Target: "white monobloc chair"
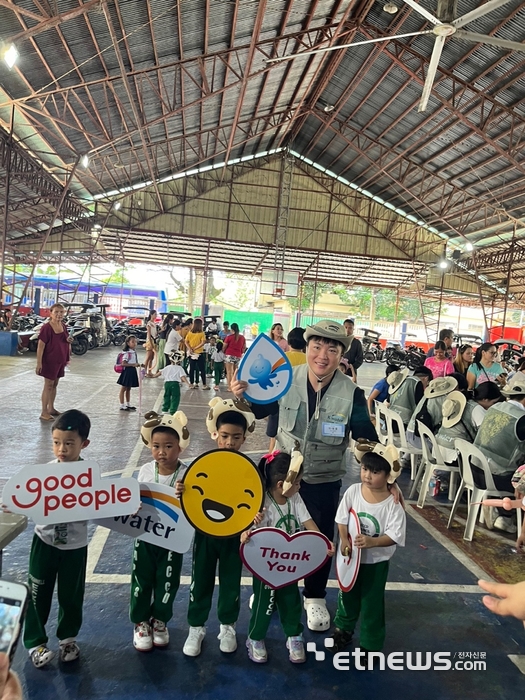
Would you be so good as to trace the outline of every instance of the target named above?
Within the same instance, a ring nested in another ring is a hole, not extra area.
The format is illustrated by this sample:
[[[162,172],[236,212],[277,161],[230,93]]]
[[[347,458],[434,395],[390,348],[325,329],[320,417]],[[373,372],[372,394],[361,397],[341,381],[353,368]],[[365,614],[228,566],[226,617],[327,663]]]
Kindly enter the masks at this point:
[[[434,470],[446,471],[450,473],[449,500],[453,500],[456,492],[456,475],[459,474],[459,467],[447,464],[442,456],[439,446],[434,435],[431,430],[420,421],[417,421],[418,428],[422,443],[422,459],[410,495],[410,499],[414,495],[419,482],[419,496],[417,504],[418,509],[424,507],[426,497],[428,493],[430,481]]]
[[[449,528],[453,520],[463,492],[467,489],[468,499],[468,514],[463,539],[468,541],[472,541],[476,523],[480,512],[480,502],[487,498],[494,497],[498,498],[509,497],[513,498],[515,493],[498,490],[495,486],[492,474],[485,455],[474,445],[462,439],[455,439],[454,444],[459,456],[460,463],[461,483],[456,495],[447,526]],[[482,489],[475,484],[471,467],[473,457],[477,460],[476,466],[484,470],[486,488]],[[521,532],[522,520],[522,511],[517,509],[517,518],[518,532]]]
[[[388,436],[387,423],[387,419],[384,413],[384,410],[387,410],[387,406],[383,403],[376,400],[375,403],[375,412],[376,424],[375,426],[379,441],[384,445],[387,445]]]
[[[411,480],[416,479],[418,458],[422,455],[422,449],[415,447],[407,442],[406,434],[404,425],[400,415],[391,409],[384,408],[383,412],[386,417],[388,434],[387,439],[387,444],[392,444],[397,447],[402,455],[409,454],[411,463]],[[396,426],[398,432],[394,432],[394,425]]]

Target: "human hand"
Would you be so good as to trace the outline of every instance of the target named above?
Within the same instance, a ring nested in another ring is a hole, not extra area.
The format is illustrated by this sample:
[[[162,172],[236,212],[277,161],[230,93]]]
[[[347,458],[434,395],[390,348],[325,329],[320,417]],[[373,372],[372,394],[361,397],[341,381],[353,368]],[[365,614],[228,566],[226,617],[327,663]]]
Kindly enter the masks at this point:
[[[489,596],[484,596],[482,600],[486,607],[496,614],[507,616],[513,616],[520,620],[525,621],[525,581],[515,584],[492,583],[479,579],[478,584],[482,589],[499,597],[499,599]]]
[[[185,489],[185,484],[181,481],[177,480],[175,484],[175,495],[178,499],[184,493]]]
[[[251,535],[252,529],[244,531],[241,534],[240,540],[242,544],[246,544],[249,540]]]
[[[336,552],[335,546],[333,542],[330,542],[330,546],[327,553],[329,557],[333,557],[335,554],[335,550]]]
[[[362,534],[358,534],[354,539],[355,546],[359,549],[365,548],[369,548],[373,546],[373,538]]]
[[[389,490],[396,504],[400,503],[405,510],[405,504],[403,494],[397,483],[393,483],[395,484],[389,485]]]
[[[257,526],[262,522],[264,515],[265,510],[266,512],[266,507],[263,507],[262,511],[258,512],[255,516],[253,522],[253,526]]]
[[[67,341],[67,343],[72,344],[74,339],[72,336],[68,336]]]
[[[238,398],[242,398],[244,393],[248,388],[248,384],[246,381],[242,381],[237,378],[237,370],[236,370],[233,378],[231,384],[230,388],[233,394]]]
[[[37,363],[35,371],[37,375],[40,375],[42,370],[42,365],[41,363]]]
[[[0,653],[0,700],[24,700],[21,686],[17,674],[9,670],[9,659],[6,653]]]
[[[340,541],[340,550],[342,555],[346,557],[350,556],[352,548],[352,544],[348,538],[341,538]]]

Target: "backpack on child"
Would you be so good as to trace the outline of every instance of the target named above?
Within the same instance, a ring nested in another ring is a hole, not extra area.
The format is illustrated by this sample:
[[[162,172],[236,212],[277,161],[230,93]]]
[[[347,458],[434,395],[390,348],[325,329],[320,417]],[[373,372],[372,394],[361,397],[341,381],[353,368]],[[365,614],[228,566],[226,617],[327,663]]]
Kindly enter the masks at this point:
[[[117,357],[116,362],[114,366],[114,371],[119,374],[123,372],[124,368],[123,364],[122,366],[123,357],[125,353],[124,352],[120,352]]]

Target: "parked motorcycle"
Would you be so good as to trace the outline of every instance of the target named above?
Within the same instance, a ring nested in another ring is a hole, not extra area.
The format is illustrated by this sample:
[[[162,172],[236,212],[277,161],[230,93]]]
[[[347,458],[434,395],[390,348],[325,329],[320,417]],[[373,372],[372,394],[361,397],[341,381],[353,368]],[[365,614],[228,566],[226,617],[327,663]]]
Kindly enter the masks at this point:
[[[426,355],[422,348],[415,345],[409,345],[406,350],[406,363],[407,367],[411,370],[415,370],[424,364],[426,357]]]
[[[91,337],[90,344],[90,349],[98,347],[107,347],[111,342],[112,338],[109,332],[111,327],[106,315],[106,310],[110,305],[85,303],[87,304],[74,304],[69,306],[69,321],[76,327],[82,327],[88,329]],[[75,307],[80,307],[80,311],[76,313],[74,311]]]
[[[399,343],[389,343],[386,348],[384,354],[385,360],[387,364],[395,364],[401,367],[406,366],[407,358],[407,354]]]
[[[377,331],[365,328],[362,328],[363,334],[361,341],[363,349],[364,362],[371,363],[375,361],[383,361],[384,357],[384,351],[379,341],[380,335]]]

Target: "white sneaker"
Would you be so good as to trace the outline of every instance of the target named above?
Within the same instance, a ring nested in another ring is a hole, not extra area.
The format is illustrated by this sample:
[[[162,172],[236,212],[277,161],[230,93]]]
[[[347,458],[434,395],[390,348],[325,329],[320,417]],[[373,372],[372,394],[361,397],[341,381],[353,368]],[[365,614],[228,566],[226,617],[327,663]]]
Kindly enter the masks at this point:
[[[156,647],[163,647],[169,645],[169,633],[165,623],[156,619],[152,619],[153,637],[153,645]]]
[[[79,658],[80,654],[80,650],[75,640],[71,640],[66,642],[67,641],[60,642],[60,660],[63,662],[70,662],[75,660]]]
[[[304,605],[307,615],[307,625],[310,630],[315,631],[325,631],[329,629],[330,625],[330,616],[326,606],[326,602],[324,598],[319,599],[315,598],[304,598]]]
[[[292,636],[287,639],[286,646],[289,651],[289,658],[292,663],[304,663],[306,660],[304,645],[302,634],[297,636]]]
[[[229,653],[236,651],[237,645],[235,625],[226,625],[220,624],[220,632],[218,638],[220,641],[220,649],[222,652]]]
[[[203,625],[198,627],[190,627],[188,636],[183,647],[183,653],[188,656],[194,657],[199,655],[201,652],[201,648],[202,642],[206,634],[206,629]]]
[[[513,534],[517,534],[517,525],[511,518],[507,518],[500,516],[494,521],[494,528]]]
[[[246,642],[246,646],[248,650],[249,659],[256,663],[267,663],[267,653],[264,640],[256,641],[248,638]]]
[[[44,645],[42,645],[30,652],[30,657],[33,664],[36,668],[40,668],[48,664],[54,657],[56,654]]]
[[[142,622],[134,626],[133,644],[136,649],[140,651],[150,651],[153,647],[153,643],[151,631],[151,627],[148,622]]]

